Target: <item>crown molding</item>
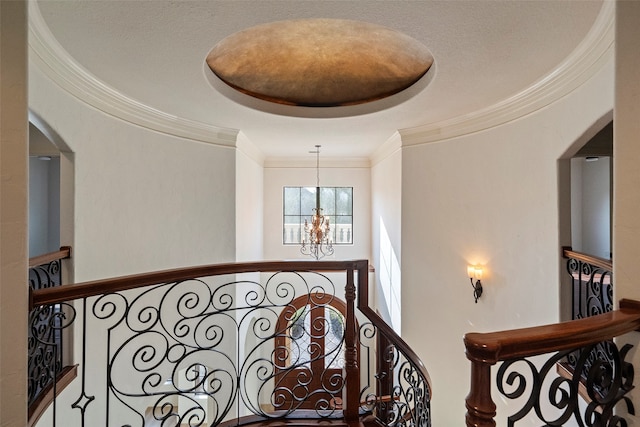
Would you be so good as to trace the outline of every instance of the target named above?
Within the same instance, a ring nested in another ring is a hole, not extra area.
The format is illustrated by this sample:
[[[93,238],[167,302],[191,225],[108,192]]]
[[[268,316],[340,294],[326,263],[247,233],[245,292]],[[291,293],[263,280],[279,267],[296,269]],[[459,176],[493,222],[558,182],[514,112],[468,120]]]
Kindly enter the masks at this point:
[[[266,159],[264,163],[264,168],[303,168],[316,169],[316,159],[307,157],[285,158],[278,158],[272,157]],[[371,161],[367,158],[361,158],[353,157],[349,158],[323,157],[320,160],[320,169],[331,168],[341,168],[345,169],[350,168],[371,168]]]
[[[582,85],[598,72],[612,58],[614,46],[615,1],[605,0],[596,21],[583,41],[556,69],[528,88],[511,97],[485,108],[471,113],[435,123],[399,130],[402,140],[402,147],[436,142],[477,132],[501,125],[525,116],[549,105],[567,95]]]
[[[37,64],[44,74],[66,91],[78,99],[103,112],[138,126],[182,138],[229,147],[235,146],[239,130],[218,127],[168,114],[128,97],[102,82],[77,63],[52,35],[41,14],[36,1],[29,1],[29,36],[30,62]]]
[[[604,0],[602,9],[590,31],[582,42],[565,60],[560,66],[533,85],[511,97],[483,109],[464,115],[426,125],[398,130],[401,147],[436,142],[477,132],[507,123],[532,113],[566,96],[596,74],[610,59],[613,51],[614,35],[615,1]],[[238,129],[222,128],[165,113],[128,97],[102,82],[78,64],[54,38],[43,19],[36,1],[29,1],[29,36],[30,58],[53,81],[73,96],[99,110],[133,124],[166,134],[202,142],[229,147],[238,147]],[[323,167],[369,167],[387,157],[397,150],[397,137],[396,133],[367,159],[327,160],[332,163]],[[277,158],[265,159],[256,147],[249,149],[241,150],[266,167],[305,167],[305,159]]]
[[[393,132],[395,133],[384,142],[379,148],[375,150],[371,157],[371,165],[374,166],[388,158],[392,155],[401,150],[402,146],[402,140],[401,136],[399,132]]]
[[[244,133],[240,131],[236,140],[236,146],[237,150],[241,152],[258,164],[259,166],[264,167],[265,157],[261,150],[249,139],[248,139]]]

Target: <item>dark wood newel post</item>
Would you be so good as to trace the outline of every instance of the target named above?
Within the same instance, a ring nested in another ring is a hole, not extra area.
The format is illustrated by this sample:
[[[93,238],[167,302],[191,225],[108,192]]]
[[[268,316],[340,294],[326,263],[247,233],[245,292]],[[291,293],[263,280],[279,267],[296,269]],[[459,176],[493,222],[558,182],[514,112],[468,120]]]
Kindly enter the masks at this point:
[[[344,407],[344,416],[346,421],[355,421],[358,419],[359,403],[359,377],[358,356],[357,335],[355,313],[355,304],[356,292],[354,280],[354,268],[350,267],[347,271],[347,281],[345,289],[345,296],[347,308],[346,319],[345,344],[346,396],[346,404]]]
[[[491,364],[485,361],[480,361],[472,359],[468,356],[471,361],[471,377],[470,392],[466,399],[466,406],[467,410],[466,417],[466,427],[495,427],[496,406],[491,397]]]

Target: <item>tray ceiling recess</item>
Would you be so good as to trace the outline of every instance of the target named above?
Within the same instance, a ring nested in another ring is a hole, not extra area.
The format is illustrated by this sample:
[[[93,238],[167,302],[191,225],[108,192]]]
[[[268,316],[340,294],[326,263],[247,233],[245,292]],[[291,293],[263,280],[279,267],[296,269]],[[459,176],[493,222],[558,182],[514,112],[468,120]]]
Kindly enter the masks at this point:
[[[288,105],[312,107],[330,107],[362,104],[390,96],[402,91],[417,82],[433,64],[433,57],[426,47],[409,36],[386,27],[358,21],[337,19],[305,19],[299,20],[281,21],[260,25],[232,34],[215,45],[206,58],[207,65],[215,75],[228,85],[238,91],[263,100]]]

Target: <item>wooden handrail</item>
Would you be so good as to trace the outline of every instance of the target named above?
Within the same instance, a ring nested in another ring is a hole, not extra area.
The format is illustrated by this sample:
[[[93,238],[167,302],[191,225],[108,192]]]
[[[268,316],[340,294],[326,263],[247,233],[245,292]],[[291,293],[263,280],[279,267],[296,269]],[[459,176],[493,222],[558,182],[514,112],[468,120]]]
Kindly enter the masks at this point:
[[[542,326],[489,333],[469,333],[465,335],[464,340],[467,356],[470,360],[474,360],[492,364],[501,361],[516,358],[533,356],[550,352],[577,348],[596,343],[636,330],[640,329],[640,303],[635,301],[623,299],[620,303],[620,309],[592,317]]]
[[[471,390],[466,399],[467,415],[467,426],[495,426],[495,404],[491,398],[491,378],[490,367],[500,361],[533,356],[546,353],[579,348],[598,343],[640,329],[640,302],[623,299],[620,303],[620,309],[592,317],[543,326],[488,333],[467,333],[464,338],[467,358],[471,361]]]
[[[52,252],[34,257],[29,259],[29,267],[34,267],[46,264],[56,260],[66,259],[71,257],[71,246],[62,246],[59,251]]]
[[[575,259],[594,266],[602,268],[609,271],[613,270],[612,260],[599,257],[580,252],[573,251],[571,247],[563,247],[563,257],[567,259]]]
[[[56,380],[55,388],[53,382],[49,385],[36,401],[31,404],[28,409],[28,423],[27,427],[31,427],[37,425],[38,421],[53,401],[77,376],[77,365],[63,367]]]
[[[262,261],[258,262],[217,264],[174,269],[85,282],[53,288],[34,290],[31,296],[30,309],[36,306],[56,303],[143,287],[156,284],[177,282],[196,278],[227,274],[278,271],[322,271],[327,272],[344,271],[350,268],[367,270],[368,261]]]

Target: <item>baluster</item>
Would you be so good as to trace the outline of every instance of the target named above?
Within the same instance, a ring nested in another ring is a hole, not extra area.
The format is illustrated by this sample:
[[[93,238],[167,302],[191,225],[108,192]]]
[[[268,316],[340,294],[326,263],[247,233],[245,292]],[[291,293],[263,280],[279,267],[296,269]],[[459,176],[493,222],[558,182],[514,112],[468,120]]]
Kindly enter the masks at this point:
[[[466,399],[466,406],[467,410],[466,419],[466,427],[495,427],[496,406],[491,397],[491,365],[487,362],[471,359],[467,352],[467,356],[471,361],[471,379],[470,392]]]
[[[578,302],[577,300],[578,308],[578,316],[576,319],[584,318],[588,317],[586,301],[587,303],[588,292],[587,288],[588,284],[588,279],[585,281],[583,273],[584,264],[581,260],[579,263],[578,288]]]
[[[377,365],[376,374],[379,378],[377,384],[377,395],[379,399],[392,395],[394,383],[394,379],[392,363],[394,350],[389,341],[380,331],[377,331],[377,345],[376,363]],[[385,402],[380,401],[377,405],[378,419],[383,422],[387,422],[389,415],[389,410],[393,405],[393,401]]]
[[[346,404],[344,408],[344,415],[346,422],[358,420],[360,375],[359,374],[358,359],[357,332],[355,314],[355,303],[356,291],[354,281],[354,268],[350,267],[347,271],[347,281],[345,289],[345,294],[347,310],[346,315],[345,348],[346,391]]]

